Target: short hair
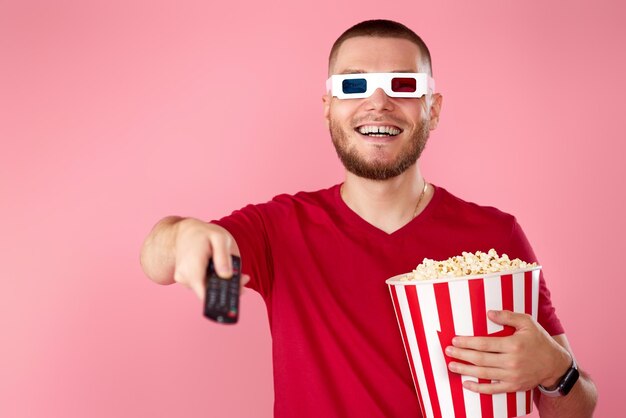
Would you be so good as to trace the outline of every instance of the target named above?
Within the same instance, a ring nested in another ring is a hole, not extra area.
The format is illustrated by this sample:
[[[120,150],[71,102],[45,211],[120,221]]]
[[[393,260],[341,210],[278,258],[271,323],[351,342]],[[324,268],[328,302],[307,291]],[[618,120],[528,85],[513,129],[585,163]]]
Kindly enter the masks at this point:
[[[350,38],[362,36],[399,38],[409,40],[418,46],[420,52],[421,60],[420,64],[424,67],[418,70],[427,72],[432,78],[432,70],[431,57],[428,48],[422,39],[413,31],[401,23],[389,20],[377,19],[360,22],[348,29],[334,42],[329,55],[328,68],[329,73],[332,66],[335,60],[339,49],[343,42]]]

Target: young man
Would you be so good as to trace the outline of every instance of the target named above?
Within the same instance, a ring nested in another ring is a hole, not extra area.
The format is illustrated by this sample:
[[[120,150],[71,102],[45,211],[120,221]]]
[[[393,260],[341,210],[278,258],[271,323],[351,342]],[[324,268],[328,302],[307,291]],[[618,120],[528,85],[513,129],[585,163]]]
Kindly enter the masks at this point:
[[[422,258],[445,259],[463,252],[492,249],[531,262],[536,258],[515,218],[496,209],[465,202],[423,178],[417,162],[431,130],[437,128],[443,96],[435,92],[428,48],[414,32],[397,22],[379,20],[363,22],[349,29],[336,41],[330,54],[328,92],[323,98],[325,116],[336,151],[347,170],[344,183],[321,191],[278,196],[268,203],[248,206],[210,224],[193,218],[166,217],[156,225],[142,247],[141,261],[146,274],[158,284],[180,283],[192,289],[200,299],[204,298],[204,274],[210,257],[222,278],[231,276],[230,254],[240,255],[247,285],[261,294],[267,305],[273,342],[276,417],[299,416],[417,417],[420,410],[385,279],[412,270]],[[498,338],[458,337],[445,353],[461,361],[449,363],[452,372],[495,381],[491,383],[464,382],[468,390],[487,394],[525,390],[539,386],[549,390],[565,380],[572,390],[565,396],[536,395],[535,401],[543,417],[590,417],[597,399],[594,385],[585,373],[572,382],[573,354],[552,307],[545,282],[541,276],[538,322],[527,316],[506,311],[489,312],[491,321],[516,328],[514,335]]]

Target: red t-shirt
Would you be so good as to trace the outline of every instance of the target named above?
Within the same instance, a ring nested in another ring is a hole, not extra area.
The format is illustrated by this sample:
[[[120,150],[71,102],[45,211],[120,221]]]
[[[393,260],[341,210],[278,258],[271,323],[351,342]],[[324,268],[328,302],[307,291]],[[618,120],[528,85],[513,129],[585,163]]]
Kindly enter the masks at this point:
[[[483,207],[461,200],[436,185],[432,200],[421,214],[397,231],[389,234],[368,223],[349,208],[340,197],[339,184],[324,190],[277,196],[269,203],[247,206],[216,222],[233,235],[241,251],[243,273],[250,275],[251,280],[247,286],[258,291],[266,302],[272,336],[275,394],[274,417],[421,417],[420,410],[389,291],[385,281],[388,277],[412,271],[425,257],[438,260],[468,252],[495,250],[529,262],[537,259],[515,218],[492,207]],[[564,332],[551,304],[549,292],[541,275],[538,320],[551,336]]]

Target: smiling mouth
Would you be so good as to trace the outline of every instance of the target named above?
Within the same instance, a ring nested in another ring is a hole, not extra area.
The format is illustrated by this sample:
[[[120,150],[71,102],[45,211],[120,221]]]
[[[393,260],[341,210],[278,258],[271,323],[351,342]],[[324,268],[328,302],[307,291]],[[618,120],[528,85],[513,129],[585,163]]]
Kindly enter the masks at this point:
[[[382,138],[387,137],[394,137],[398,135],[402,132],[402,129],[394,126],[384,126],[365,125],[358,127],[354,130],[362,135],[372,137]]]

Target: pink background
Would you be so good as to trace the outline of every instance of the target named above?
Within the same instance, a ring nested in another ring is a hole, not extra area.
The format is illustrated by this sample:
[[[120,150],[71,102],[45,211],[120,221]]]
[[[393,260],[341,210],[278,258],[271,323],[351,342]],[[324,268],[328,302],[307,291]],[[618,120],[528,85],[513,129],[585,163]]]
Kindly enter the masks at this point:
[[[361,20],[378,17],[396,19],[415,29],[431,47],[437,84],[445,99],[440,126],[432,135],[421,165],[427,179],[467,199],[515,213],[542,261],[554,301],[581,366],[592,374],[601,393],[597,416],[613,416],[624,409],[622,354],[626,348],[623,332],[624,252],[624,103],[626,99],[624,5],[620,1],[514,2],[510,1],[436,2],[318,1],[314,2],[100,1],[13,1],[0,1],[0,257],[3,272],[0,284],[0,417],[207,417],[226,410],[233,417],[271,417],[273,398],[269,329],[262,299],[252,291],[243,295],[241,324],[234,327],[218,326],[202,318],[200,303],[191,292],[179,286],[159,287],[144,277],[139,264],[140,245],[154,223],[168,213],[213,219],[251,202],[264,202],[279,193],[321,189],[342,181],[342,171],[322,119],[322,98],[328,49],[342,30]]]

